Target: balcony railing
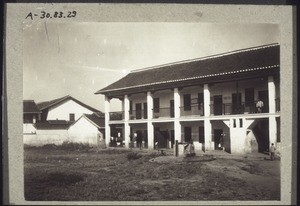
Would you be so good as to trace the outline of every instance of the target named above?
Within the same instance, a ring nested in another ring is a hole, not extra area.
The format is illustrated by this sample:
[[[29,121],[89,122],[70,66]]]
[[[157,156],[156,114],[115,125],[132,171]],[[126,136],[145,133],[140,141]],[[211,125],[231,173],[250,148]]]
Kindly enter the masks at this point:
[[[153,118],[168,117],[174,117],[174,108],[154,108],[153,111]]]
[[[193,105],[189,106],[186,106],[180,107],[180,115],[183,116],[195,116],[195,115],[199,116],[203,116],[204,114],[204,106],[202,105]]]
[[[120,120],[124,119],[124,112],[122,111],[118,111],[120,112],[110,112],[109,115],[109,120]]]
[[[245,113],[245,104],[243,103],[240,105],[234,105],[231,103],[224,103],[222,104],[215,105],[213,104],[210,105],[210,111],[211,115],[226,115],[237,114],[241,114]],[[254,109],[253,111],[252,113],[254,113]],[[250,108],[249,110],[251,110]],[[248,112],[250,113],[250,111]]]
[[[123,111],[120,111],[116,112],[109,112],[109,119],[112,120],[123,120],[124,118],[124,112]]]
[[[129,113],[129,118],[130,120],[143,119],[147,119],[147,110],[130,110]]]
[[[243,101],[240,105],[229,103],[217,104],[219,105],[211,104],[210,107],[210,115],[223,115],[242,114],[247,113],[251,114],[253,113],[257,113],[256,102],[251,103],[246,105]],[[184,106],[180,107],[180,116],[204,116],[204,105],[198,105]],[[153,114],[153,118],[169,117],[174,118],[174,107],[169,107],[167,108],[155,108],[152,110]],[[130,110],[129,113],[129,120],[147,119],[148,115],[146,110]],[[123,110],[118,112],[110,112],[110,120],[124,120],[124,114]],[[276,112],[280,112],[280,98],[275,99]],[[265,105],[265,112],[263,108],[263,113],[269,112],[268,109]]]

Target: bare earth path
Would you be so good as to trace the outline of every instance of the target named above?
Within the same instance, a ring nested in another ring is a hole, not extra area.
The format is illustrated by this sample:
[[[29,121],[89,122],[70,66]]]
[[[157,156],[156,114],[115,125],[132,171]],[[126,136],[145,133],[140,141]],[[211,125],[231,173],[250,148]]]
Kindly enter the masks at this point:
[[[198,157],[193,162],[171,156],[162,156],[156,151],[147,152],[135,150],[136,158],[128,158],[133,152],[129,150],[114,150],[108,149],[96,150],[92,149],[69,150],[54,148],[24,148],[25,200],[37,200],[106,201],[121,201],[140,200],[154,201],[219,200],[280,200],[280,160],[274,161],[243,159],[232,159],[218,157],[209,159],[208,156]]]

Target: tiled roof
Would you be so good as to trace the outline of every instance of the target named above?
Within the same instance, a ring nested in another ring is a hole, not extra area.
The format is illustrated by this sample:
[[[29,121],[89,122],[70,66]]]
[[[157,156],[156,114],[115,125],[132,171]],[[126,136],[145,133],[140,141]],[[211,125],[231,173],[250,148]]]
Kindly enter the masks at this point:
[[[104,117],[102,117],[95,113],[91,114],[84,114],[84,116],[94,123],[98,128],[104,128],[105,126],[105,121]]]
[[[225,53],[201,58],[157,66],[133,71],[121,79],[98,91],[94,94],[101,94],[112,93],[115,91],[125,91],[129,89],[147,87],[151,86],[153,88],[156,86],[172,83],[176,84],[187,81],[196,80],[202,81],[210,78],[219,77],[230,78],[234,75],[241,74],[245,75],[249,73],[266,71],[280,68],[279,67],[279,44],[271,44],[258,47],[249,48]]]
[[[37,129],[45,130],[58,129],[68,129],[69,127],[72,123],[73,122],[69,122],[64,120],[48,120],[50,121],[46,121],[36,122],[34,125],[34,127]]]
[[[34,113],[41,113],[41,112],[34,101],[35,100],[23,100],[23,113],[33,114]]]
[[[89,106],[78,100],[69,95],[56,99],[48,101],[44,101],[44,102],[37,103],[38,108],[41,110],[47,109],[51,107],[55,106],[68,100],[72,100],[77,103],[86,108],[94,112],[100,112],[100,111],[94,108]]]

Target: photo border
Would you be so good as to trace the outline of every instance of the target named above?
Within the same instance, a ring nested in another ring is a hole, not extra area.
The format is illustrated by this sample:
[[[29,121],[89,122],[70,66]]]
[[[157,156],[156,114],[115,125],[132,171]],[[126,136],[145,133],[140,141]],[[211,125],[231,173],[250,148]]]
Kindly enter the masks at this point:
[[[4,156],[3,161],[6,166],[3,172],[4,187],[9,188],[3,191],[4,201],[10,204],[25,204],[29,205],[40,204],[73,204],[96,205],[103,204],[116,204],[116,202],[100,201],[91,202],[87,201],[74,202],[70,201],[25,201],[24,196],[23,144],[22,140],[23,108],[23,74],[22,67],[23,23],[26,23],[25,16],[30,11],[36,11],[41,6],[49,12],[65,7],[64,10],[73,9],[80,11],[77,19],[68,19],[69,22],[99,22],[116,21],[137,22],[141,21],[166,22],[186,22],[257,23],[279,23],[281,37],[280,58],[281,69],[280,73],[281,81],[281,105],[289,105],[289,107],[281,107],[281,131],[284,148],[282,152],[281,167],[281,201],[182,201],[186,204],[231,204],[264,204],[288,204],[295,203],[297,194],[296,188],[297,178],[296,168],[297,164],[297,104],[297,85],[296,32],[296,15],[295,6],[273,5],[239,5],[234,3],[229,5],[192,3],[186,4],[144,4],[101,3],[96,6],[92,3],[65,3],[61,4],[25,3],[5,3],[5,12],[4,36],[5,40],[3,64],[4,68],[3,72],[4,76],[3,92],[4,100],[3,111],[4,132],[2,140]],[[121,204],[137,205],[144,204],[179,204],[183,202],[165,201],[131,202],[117,202]],[[244,17],[245,13],[255,13],[256,17]],[[194,15],[195,11],[200,12],[201,15]],[[165,13],[171,8],[172,14]],[[38,22],[33,20],[32,24]]]

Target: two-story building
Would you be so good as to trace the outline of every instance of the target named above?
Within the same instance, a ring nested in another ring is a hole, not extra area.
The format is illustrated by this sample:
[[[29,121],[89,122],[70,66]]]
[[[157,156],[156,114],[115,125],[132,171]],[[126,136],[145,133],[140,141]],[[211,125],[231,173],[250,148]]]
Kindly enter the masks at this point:
[[[161,147],[172,147],[175,141],[184,142],[193,141],[197,150],[205,151],[219,149],[232,153],[247,153],[255,151],[263,152],[268,151],[270,144],[280,142],[280,108],[279,104],[280,94],[279,43],[238,50],[220,54],[162,65],[131,71],[128,75],[95,93],[105,95],[105,136],[110,136],[112,125],[123,125],[123,134],[125,141],[125,147],[129,147],[132,134],[142,135],[148,148],[152,149],[156,143]],[[122,111],[110,112],[110,100],[114,98],[120,99],[122,103]],[[262,111],[258,112],[258,99],[263,102]],[[106,146],[110,140],[106,138]]]

